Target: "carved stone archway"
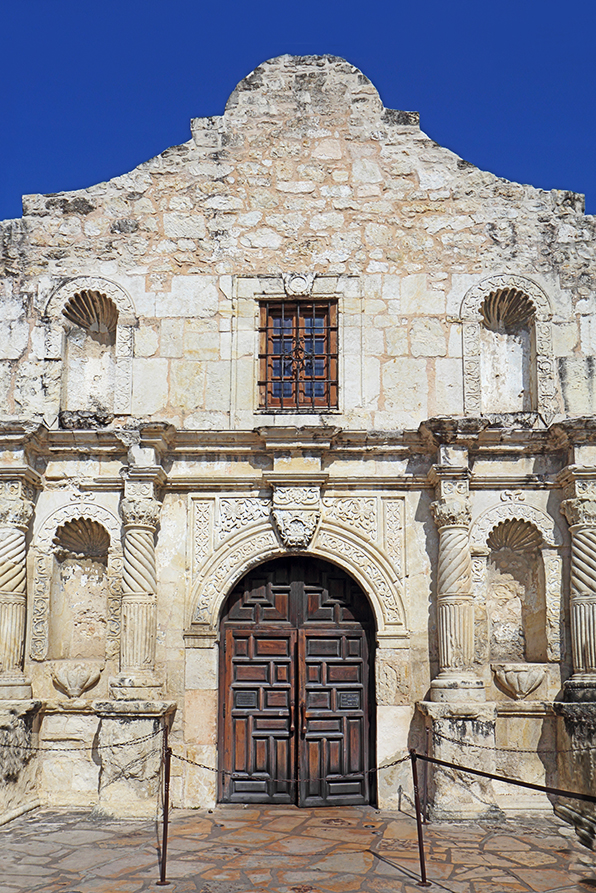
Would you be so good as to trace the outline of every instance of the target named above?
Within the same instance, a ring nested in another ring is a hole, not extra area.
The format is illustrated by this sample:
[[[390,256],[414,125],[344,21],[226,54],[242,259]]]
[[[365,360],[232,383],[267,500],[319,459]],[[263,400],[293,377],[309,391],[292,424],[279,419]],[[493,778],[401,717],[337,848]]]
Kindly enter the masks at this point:
[[[133,340],[133,331],[137,321],[136,313],[132,299],[122,287],[113,281],[100,277],[79,276],[68,280],[57,288],[51,295],[46,304],[44,315],[49,323],[47,343],[47,359],[62,359],[64,355],[64,348],[63,344],[65,319],[62,315],[63,308],[74,295],[83,291],[98,292],[111,300],[118,310],[118,318],[115,348],[116,374],[114,398],[114,412],[120,415],[131,412]]]
[[[330,561],[348,572],[361,587],[370,601],[379,638],[392,637],[403,640],[408,638],[408,630],[402,588],[389,561],[377,547],[345,528],[324,522],[320,527],[311,546],[302,553]],[[259,524],[241,532],[221,546],[202,569],[191,595],[192,610],[190,628],[197,633],[211,638],[217,635],[220,613],[226,597],[240,579],[252,568],[266,561],[289,554],[269,524]]]
[[[529,298],[535,309],[534,325],[535,333],[537,395],[538,404],[537,409],[548,423],[559,410],[557,399],[556,379],[553,355],[551,323],[552,309],[545,293],[534,281],[524,276],[505,274],[487,278],[471,288],[464,297],[460,312],[463,330],[464,411],[468,415],[481,414],[480,350],[481,305],[490,294],[504,290],[515,290],[521,292]]]
[[[561,602],[563,566],[561,552],[561,548],[564,543],[563,533],[554,518],[536,507],[518,501],[507,501],[489,508],[472,523],[470,531],[470,544],[472,556],[472,572],[473,588],[477,597],[483,601],[486,577],[488,550],[487,540],[492,530],[500,524],[509,521],[525,521],[534,526],[541,535],[543,544],[540,550],[544,567],[545,585],[547,657],[549,661],[558,662],[561,657]]]
[[[52,541],[58,528],[67,522],[83,518],[95,521],[106,530],[110,538],[107,569],[108,593],[108,623],[106,641],[106,659],[117,659],[120,647],[120,618],[122,594],[122,579],[123,561],[121,539],[121,523],[116,515],[104,507],[91,502],[79,501],[54,510],[41,524],[33,543],[34,561],[33,598],[30,654],[33,660],[40,661],[47,659],[49,639],[49,617],[53,551]]]

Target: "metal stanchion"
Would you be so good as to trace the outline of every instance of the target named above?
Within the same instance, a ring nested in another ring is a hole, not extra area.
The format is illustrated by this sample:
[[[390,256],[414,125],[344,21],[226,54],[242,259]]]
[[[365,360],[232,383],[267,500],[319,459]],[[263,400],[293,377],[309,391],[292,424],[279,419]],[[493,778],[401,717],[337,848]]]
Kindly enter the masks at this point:
[[[168,735],[167,720],[164,720],[163,756],[164,774],[164,795],[163,818],[163,829],[161,859],[160,872],[160,880],[155,884],[159,886],[171,885],[166,879],[167,857],[168,833],[170,772],[172,751],[168,744]]]
[[[425,825],[428,821],[428,765],[425,761],[422,769],[424,769],[423,792],[422,820]],[[425,729],[425,751],[427,758],[429,755],[430,727],[429,729],[428,725]]]
[[[416,815],[418,838],[420,869],[421,879],[417,885],[423,887],[431,886],[431,883],[427,880],[425,863],[424,844],[418,780],[417,763],[417,755],[415,749],[410,749],[410,754],[412,769],[415,807]]]

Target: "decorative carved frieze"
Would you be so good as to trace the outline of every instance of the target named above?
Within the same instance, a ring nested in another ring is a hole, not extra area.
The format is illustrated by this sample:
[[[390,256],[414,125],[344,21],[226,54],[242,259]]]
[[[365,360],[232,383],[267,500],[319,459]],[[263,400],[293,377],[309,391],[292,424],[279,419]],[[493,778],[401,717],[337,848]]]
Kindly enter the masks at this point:
[[[273,492],[272,513],[280,538],[286,547],[305,549],[311,542],[321,515],[320,496],[320,491],[318,487],[293,486],[275,486]]]
[[[385,541],[385,548],[399,578],[403,580],[404,572],[404,559],[405,547],[404,543],[405,533],[405,500],[401,499],[388,499],[384,501]]]
[[[219,516],[217,528],[217,535],[219,542],[250,525],[261,523],[269,518],[271,507],[270,500],[252,496],[221,498],[219,502]]]
[[[322,500],[325,520],[336,521],[343,523],[372,539],[376,539],[377,527],[377,502],[375,498],[369,497],[342,497],[338,498],[328,497]]]
[[[214,504],[213,500],[206,500],[198,499],[192,501],[193,523],[192,521],[193,539],[192,547],[193,565],[193,576],[208,557],[212,548],[212,539],[213,517]]]

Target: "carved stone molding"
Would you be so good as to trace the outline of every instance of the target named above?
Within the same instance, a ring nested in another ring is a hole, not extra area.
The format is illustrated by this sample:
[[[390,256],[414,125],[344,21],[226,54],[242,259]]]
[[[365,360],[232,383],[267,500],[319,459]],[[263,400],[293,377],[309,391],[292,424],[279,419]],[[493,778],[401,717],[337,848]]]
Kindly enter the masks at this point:
[[[535,282],[525,276],[504,274],[487,278],[470,289],[463,299],[460,313],[463,326],[464,407],[466,414],[478,414],[482,411],[481,396],[480,359],[481,305],[492,293],[511,290],[520,292],[530,300],[535,310],[534,323],[536,350],[536,369],[538,400],[538,410],[548,421],[560,409],[557,402],[556,375],[553,355],[551,323],[552,309],[545,293]]]
[[[405,572],[405,499],[384,499],[384,517],[385,549],[392,563],[399,578],[403,579]]]
[[[34,540],[34,570],[31,645],[30,653],[33,660],[40,661],[46,659],[48,650],[50,590],[53,556],[53,540],[59,527],[68,522],[82,518],[93,520],[102,525],[110,537],[107,568],[108,594],[108,622],[106,648],[106,658],[115,658],[119,655],[120,639],[120,618],[122,594],[123,557],[121,543],[121,527],[119,518],[103,506],[81,500],[73,502],[54,511],[44,519]]]
[[[471,516],[469,504],[467,501],[456,499],[441,499],[431,503],[431,510],[436,525],[439,530],[446,526],[469,527]]]
[[[292,549],[297,548],[306,549],[311,542],[321,515],[321,508],[320,491],[318,487],[291,486],[275,486],[273,491],[272,508],[272,514],[280,537],[285,546]]]
[[[313,556],[329,560],[346,570],[358,583],[370,599],[377,625],[377,632],[394,630],[396,635],[402,637],[407,633],[407,629],[401,582],[395,576],[395,571],[377,547],[357,534],[339,527],[327,528],[323,524],[309,551]],[[218,627],[219,613],[227,595],[241,578],[253,567],[273,558],[287,555],[270,525],[261,524],[241,531],[221,545],[202,568],[200,576],[195,584],[191,598],[194,605],[191,620],[194,630],[202,630],[206,636],[213,636]]]
[[[506,502],[494,506],[486,511],[472,523],[470,534],[470,543],[473,551],[480,551],[486,548],[486,544],[490,533],[497,525],[510,520],[522,520],[533,524],[540,533],[545,544],[549,546],[559,546],[563,544],[563,537],[560,529],[553,518],[542,511],[530,505],[513,502]]]
[[[376,539],[377,529],[377,499],[370,497],[326,497],[322,501],[325,520],[339,522],[353,528],[372,539]]]

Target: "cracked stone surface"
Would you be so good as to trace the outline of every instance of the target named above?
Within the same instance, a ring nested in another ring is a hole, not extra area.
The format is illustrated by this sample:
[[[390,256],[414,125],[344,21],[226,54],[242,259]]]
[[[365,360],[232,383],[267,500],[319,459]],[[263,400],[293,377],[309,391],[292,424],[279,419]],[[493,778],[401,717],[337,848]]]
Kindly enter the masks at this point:
[[[309,893],[411,893],[420,889],[417,833],[412,814],[380,812],[372,808],[312,809],[225,805],[210,811],[174,810],[171,816],[167,868],[168,889],[174,893]],[[147,820],[97,820],[87,812],[41,810],[25,815],[0,829],[3,858],[0,893],[142,893],[160,889],[161,823]],[[433,889],[450,893],[557,893],[596,890],[595,856],[577,842],[572,829],[555,818],[527,819],[513,821],[470,823],[434,823],[424,827],[427,874]]]

